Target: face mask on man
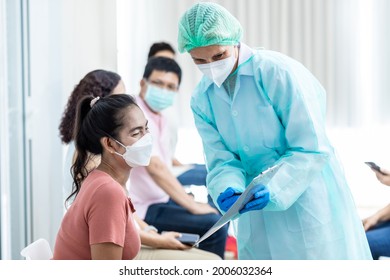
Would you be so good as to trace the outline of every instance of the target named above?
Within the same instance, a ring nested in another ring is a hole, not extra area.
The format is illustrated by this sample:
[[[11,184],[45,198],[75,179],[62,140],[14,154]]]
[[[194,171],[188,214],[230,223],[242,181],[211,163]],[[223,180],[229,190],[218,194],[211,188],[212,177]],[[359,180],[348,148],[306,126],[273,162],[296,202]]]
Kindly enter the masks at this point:
[[[236,59],[233,52],[232,53],[229,57],[228,57],[224,59],[205,64],[197,64],[198,69],[206,76],[212,80],[219,87],[221,87],[222,83],[224,82],[231,72],[232,71],[236,61]]]
[[[174,99],[177,93],[176,92],[164,89],[148,84],[147,86],[147,90],[145,96],[145,101],[152,110],[156,112],[159,112],[173,105]]]
[[[115,141],[126,149],[124,155],[117,152],[114,153],[122,157],[130,167],[148,166],[150,162],[151,155],[153,144],[151,133],[147,133],[131,146],[125,146],[120,142],[114,139]]]

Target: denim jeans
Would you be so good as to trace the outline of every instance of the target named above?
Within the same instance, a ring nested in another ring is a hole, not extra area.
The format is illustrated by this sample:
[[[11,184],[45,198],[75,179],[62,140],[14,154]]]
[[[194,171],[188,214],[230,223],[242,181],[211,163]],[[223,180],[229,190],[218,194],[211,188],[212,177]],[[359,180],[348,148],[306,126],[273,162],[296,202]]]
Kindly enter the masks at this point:
[[[379,224],[378,226],[377,226],[367,231],[366,234],[370,248],[373,259],[377,260],[380,256],[385,256],[390,257],[390,221]]]
[[[213,213],[208,214],[196,215],[191,213],[187,210],[170,199],[167,203],[160,203],[149,206],[144,220],[149,224],[155,226],[160,232],[165,231],[174,231],[178,232],[199,234],[201,236],[207,232],[219,219],[222,215]],[[224,255],[228,230],[228,223],[208,238],[199,244],[199,248],[217,254],[223,259]]]
[[[205,165],[201,164],[195,164],[193,168],[185,172],[177,177],[177,178],[182,185],[196,185],[200,186],[202,185],[206,186],[206,181],[207,171]]]

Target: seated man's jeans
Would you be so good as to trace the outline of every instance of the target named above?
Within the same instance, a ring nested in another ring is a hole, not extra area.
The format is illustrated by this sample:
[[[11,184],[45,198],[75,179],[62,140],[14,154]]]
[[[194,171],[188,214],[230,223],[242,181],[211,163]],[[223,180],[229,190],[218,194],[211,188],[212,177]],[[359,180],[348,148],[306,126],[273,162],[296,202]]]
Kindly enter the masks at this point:
[[[390,221],[388,221],[380,224],[373,228],[367,231],[366,234],[373,259],[376,260],[381,256],[385,256],[390,257]]]
[[[206,181],[207,171],[205,165],[201,164],[195,164],[192,169],[188,170],[182,174],[177,177],[177,178],[182,185],[196,185],[200,186],[202,185],[206,186]]]

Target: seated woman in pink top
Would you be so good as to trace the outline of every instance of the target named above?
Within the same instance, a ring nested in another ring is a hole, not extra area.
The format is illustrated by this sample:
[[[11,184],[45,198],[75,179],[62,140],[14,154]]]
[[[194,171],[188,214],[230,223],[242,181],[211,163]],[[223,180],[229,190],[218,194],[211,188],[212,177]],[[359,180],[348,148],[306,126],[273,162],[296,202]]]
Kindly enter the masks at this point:
[[[124,94],[118,94],[101,98],[86,97],[80,101],[77,111],[75,134],[75,141],[77,154],[72,170],[74,182],[74,201],[64,217],[56,239],[54,250],[53,259],[89,260],[110,259],[133,259],[140,250],[140,237],[133,216],[134,209],[126,191],[126,183],[129,177],[132,167],[149,165],[152,146],[152,140],[148,130],[146,118],[131,96]],[[90,155],[100,155],[101,159],[99,166],[91,171],[86,168]]]

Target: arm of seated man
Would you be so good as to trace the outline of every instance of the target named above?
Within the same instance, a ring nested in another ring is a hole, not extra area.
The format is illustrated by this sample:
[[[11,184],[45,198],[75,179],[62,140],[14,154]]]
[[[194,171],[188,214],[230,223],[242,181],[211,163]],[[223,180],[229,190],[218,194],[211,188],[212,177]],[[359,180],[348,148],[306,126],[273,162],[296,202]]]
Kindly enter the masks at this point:
[[[171,199],[181,206],[189,211],[193,214],[197,214],[218,213],[216,209],[212,207],[208,204],[195,202],[193,198],[187,194],[182,186],[175,176],[172,173],[166,164],[161,161],[159,157],[153,156],[151,159],[149,166],[146,167],[147,171],[156,183],[161,188],[169,195]]]

